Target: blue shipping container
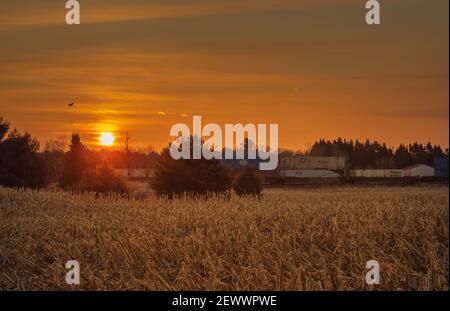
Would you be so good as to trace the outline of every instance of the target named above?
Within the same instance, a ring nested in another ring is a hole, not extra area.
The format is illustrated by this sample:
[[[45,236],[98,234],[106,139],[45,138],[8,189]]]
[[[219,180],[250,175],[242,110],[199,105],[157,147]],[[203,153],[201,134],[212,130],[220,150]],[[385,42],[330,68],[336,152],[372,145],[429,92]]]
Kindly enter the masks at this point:
[[[244,160],[234,159],[224,159],[223,162],[224,165],[232,169],[242,169],[246,167],[252,167],[258,169],[259,169],[259,165],[261,161],[258,159],[248,159]]]
[[[448,157],[445,157],[441,158],[435,158],[434,161],[434,166],[436,170],[449,170],[449,159]]]
[[[435,158],[434,160],[435,176],[438,177],[449,177],[449,159],[448,157],[445,157],[441,158]]]
[[[448,179],[449,175],[449,171],[447,170],[435,170],[435,177],[447,177]]]

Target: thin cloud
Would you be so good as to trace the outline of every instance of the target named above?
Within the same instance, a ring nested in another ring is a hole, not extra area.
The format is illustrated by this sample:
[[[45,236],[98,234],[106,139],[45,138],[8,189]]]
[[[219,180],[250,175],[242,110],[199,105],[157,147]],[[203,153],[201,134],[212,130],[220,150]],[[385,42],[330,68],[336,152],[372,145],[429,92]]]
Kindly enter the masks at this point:
[[[299,9],[338,5],[355,5],[360,4],[360,0],[285,0],[281,2],[274,0],[259,0],[257,6],[255,3],[238,0],[198,0],[190,3],[180,2],[172,3],[164,2],[151,3],[147,1],[131,0],[118,2],[97,0],[81,4],[82,24],[105,23],[157,19],[186,16],[206,16],[277,11],[284,10]],[[28,2],[18,1],[10,2],[0,8],[1,30],[35,27],[47,27],[53,25],[61,25],[65,23],[65,14],[67,10],[59,2],[39,1],[39,5]]]

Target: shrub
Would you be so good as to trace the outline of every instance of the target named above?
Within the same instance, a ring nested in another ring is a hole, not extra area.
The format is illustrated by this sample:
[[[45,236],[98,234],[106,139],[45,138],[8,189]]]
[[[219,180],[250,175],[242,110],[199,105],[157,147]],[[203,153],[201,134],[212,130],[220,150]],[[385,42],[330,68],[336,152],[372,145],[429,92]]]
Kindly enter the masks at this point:
[[[248,195],[257,196],[261,196],[263,188],[263,183],[262,179],[255,169],[251,167],[247,167],[236,179],[233,185],[233,188],[238,195],[243,196],[250,196]]]
[[[71,190],[92,192],[101,193],[116,193],[123,194],[128,192],[127,186],[125,180],[119,176],[115,175],[111,167],[107,164],[104,164],[96,169],[89,169],[85,170],[81,176],[80,182],[73,186]]]

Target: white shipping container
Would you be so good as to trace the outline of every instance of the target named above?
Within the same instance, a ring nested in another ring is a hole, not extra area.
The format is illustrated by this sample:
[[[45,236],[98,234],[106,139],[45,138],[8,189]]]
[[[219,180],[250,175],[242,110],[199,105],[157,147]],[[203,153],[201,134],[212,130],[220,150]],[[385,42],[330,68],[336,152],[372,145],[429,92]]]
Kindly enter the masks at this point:
[[[128,169],[114,169],[114,173],[119,176],[125,177],[136,178],[145,178],[152,177],[154,174],[153,170],[147,169],[130,169],[128,172]]]
[[[281,176],[283,177],[298,178],[337,178],[342,177],[337,173],[332,171],[326,170],[282,170],[281,172]]]
[[[293,157],[281,158],[281,170],[311,170],[315,169],[332,170],[345,170],[345,164],[346,162],[345,157],[325,157],[303,156],[291,156]]]
[[[375,178],[394,177],[404,177],[404,175],[403,170],[391,169],[357,169],[355,170],[351,170],[350,172],[350,176],[355,177]]]
[[[366,170],[360,169],[356,169],[358,170],[351,170],[350,175],[353,177],[365,177],[369,178],[374,177],[384,177],[384,172],[380,173],[381,172],[376,172],[376,170],[372,170],[364,169]],[[380,175],[383,174],[383,176]]]
[[[396,178],[404,177],[404,172],[405,171],[396,169],[392,169],[390,170],[385,170],[385,177],[398,177]]]

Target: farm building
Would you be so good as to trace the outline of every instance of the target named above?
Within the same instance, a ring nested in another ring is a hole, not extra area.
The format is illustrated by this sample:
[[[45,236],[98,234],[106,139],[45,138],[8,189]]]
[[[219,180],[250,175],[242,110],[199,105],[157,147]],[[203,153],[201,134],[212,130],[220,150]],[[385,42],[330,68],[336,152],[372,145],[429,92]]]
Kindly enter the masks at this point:
[[[430,177],[434,176],[434,168],[427,165],[421,164],[414,164],[403,169],[405,177]]]

